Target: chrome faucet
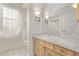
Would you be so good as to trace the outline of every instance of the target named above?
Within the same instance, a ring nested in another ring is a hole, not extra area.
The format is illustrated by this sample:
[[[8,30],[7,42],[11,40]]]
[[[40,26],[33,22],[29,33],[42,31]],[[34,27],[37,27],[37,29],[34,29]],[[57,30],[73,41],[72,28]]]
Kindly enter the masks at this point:
[[[55,32],[55,36],[59,36],[59,32]]]

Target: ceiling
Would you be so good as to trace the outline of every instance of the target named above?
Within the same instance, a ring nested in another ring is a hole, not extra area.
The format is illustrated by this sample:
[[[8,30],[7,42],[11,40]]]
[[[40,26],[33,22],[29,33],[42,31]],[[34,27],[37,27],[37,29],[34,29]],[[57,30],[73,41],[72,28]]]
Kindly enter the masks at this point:
[[[23,4],[21,3],[0,3],[3,5],[9,7],[19,8],[22,7]]]
[[[28,8],[29,4],[32,10],[36,9],[40,9],[39,10],[42,16],[43,15],[50,15],[51,17],[52,13],[53,13],[60,8],[66,6],[71,5],[68,3],[4,3],[3,5],[11,7],[20,8]]]
[[[44,16],[47,15],[51,16],[52,14],[53,13],[57,10],[63,7],[67,6],[71,7],[68,5],[72,5],[68,3],[35,3],[31,4],[31,6],[32,10],[36,9],[40,9],[38,10],[42,13],[40,14]]]

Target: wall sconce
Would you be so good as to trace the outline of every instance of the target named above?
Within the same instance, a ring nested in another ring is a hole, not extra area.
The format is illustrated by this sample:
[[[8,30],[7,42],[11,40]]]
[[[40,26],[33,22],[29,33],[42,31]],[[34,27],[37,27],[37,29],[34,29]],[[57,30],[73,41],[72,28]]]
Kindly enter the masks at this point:
[[[35,18],[35,22],[38,22],[36,23],[40,22],[40,10],[37,8],[35,8],[34,11]]]
[[[39,16],[40,14],[40,12],[39,8],[35,8],[34,11],[35,16]]]
[[[36,22],[40,22],[40,17],[39,16],[35,16],[35,20]]]
[[[46,15],[44,21],[46,23],[48,23],[48,19],[49,19],[48,15]]]
[[[39,16],[40,14],[40,12],[39,11],[35,11],[35,16]]]
[[[48,19],[49,18],[47,14],[45,17],[45,19]]]

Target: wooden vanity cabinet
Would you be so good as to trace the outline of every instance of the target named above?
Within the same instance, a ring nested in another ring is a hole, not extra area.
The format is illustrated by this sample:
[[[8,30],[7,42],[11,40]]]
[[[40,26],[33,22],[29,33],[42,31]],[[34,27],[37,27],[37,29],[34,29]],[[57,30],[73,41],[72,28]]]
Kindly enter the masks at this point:
[[[53,50],[48,49],[50,48],[45,48],[45,56],[53,56]]]
[[[71,50],[65,48],[57,45],[56,44],[52,44],[48,42],[44,41],[41,39],[33,38],[33,43],[34,55],[37,56],[79,56],[79,53],[77,52],[75,52]]]
[[[45,56],[61,56],[61,54],[59,54],[48,48],[45,48],[45,52],[44,50],[45,54]]]
[[[79,53],[75,52],[74,54],[75,56],[79,56]]]
[[[53,50],[53,44],[47,42],[42,40],[39,40],[40,44],[41,45],[46,48],[50,48],[48,49]]]
[[[74,52],[65,48],[55,45],[54,46],[54,52],[56,52],[64,56],[73,56],[74,54]]]
[[[39,39],[35,38],[33,38],[33,50],[34,56],[44,56],[44,47],[41,45],[40,44]]]
[[[76,11],[77,15],[77,22],[79,22],[79,3],[77,3],[77,9],[76,7],[77,13]]]
[[[38,42],[38,56],[44,56],[44,46],[39,43],[41,42]],[[39,41],[39,40],[38,39],[38,41]]]

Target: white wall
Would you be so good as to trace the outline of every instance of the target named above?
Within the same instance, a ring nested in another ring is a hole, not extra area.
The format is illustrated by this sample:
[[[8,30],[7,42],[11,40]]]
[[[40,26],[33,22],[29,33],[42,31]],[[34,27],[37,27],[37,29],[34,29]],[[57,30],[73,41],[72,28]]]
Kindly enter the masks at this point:
[[[2,17],[0,17],[0,33],[2,30],[2,23],[1,20],[2,22]],[[1,15],[2,13],[2,6],[0,4],[0,16],[3,16]]]
[[[48,27],[48,24],[43,23],[43,19],[41,14],[40,17],[40,22],[36,22],[35,19],[34,12],[33,8],[32,10],[30,5],[29,7],[29,23],[28,21],[29,27],[29,46],[30,54],[33,55],[33,35],[43,33],[47,33],[48,29],[47,25]]]
[[[33,9],[28,9],[30,10],[29,15],[30,15],[29,18],[29,37],[30,41],[29,39],[30,49],[29,47],[31,56],[33,52],[33,39],[32,41],[33,37],[34,34],[42,33],[42,21],[41,21],[38,23],[35,22],[35,19],[34,14],[32,10]]]

